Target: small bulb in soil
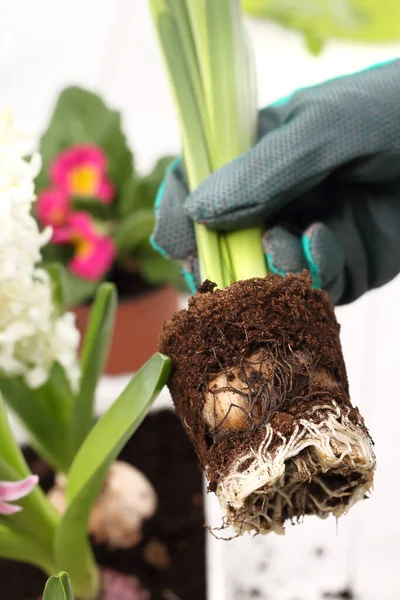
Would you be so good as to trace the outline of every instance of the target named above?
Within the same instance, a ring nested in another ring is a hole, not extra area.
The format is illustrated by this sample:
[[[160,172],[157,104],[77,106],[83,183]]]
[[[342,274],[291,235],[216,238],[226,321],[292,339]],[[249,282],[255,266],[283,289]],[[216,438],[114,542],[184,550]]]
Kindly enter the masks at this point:
[[[221,373],[210,382],[206,395],[203,410],[203,416],[211,430],[226,431],[233,430],[246,429],[249,419],[250,405],[248,395],[248,389],[233,370],[228,373]]]
[[[202,414],[211,431],[222,433],[234,430],[246,430],[254,423],[258,422],[262,413],[260,398],[260,385],[268,386],[268,378],[272,372],[261,352],[255,352],[243,360],[241,366],[223,372],[212,378],[207,389]]]
[[[97,543],[103,543],[113,548],[123,549],[132,547],[139,543],[142,537],[142,523],[154,515],[157,505],[157,498],[154,489],[149,481],[138,469],[122,461],[115,461],[110,469],[102,490],[93,506],[89,521],[89,532]],[[67,482],[65,475],[61,474],[56,477],[55,485],[48,495],[51,502],[62,515],[66,509],[66,498],[65,494]]]

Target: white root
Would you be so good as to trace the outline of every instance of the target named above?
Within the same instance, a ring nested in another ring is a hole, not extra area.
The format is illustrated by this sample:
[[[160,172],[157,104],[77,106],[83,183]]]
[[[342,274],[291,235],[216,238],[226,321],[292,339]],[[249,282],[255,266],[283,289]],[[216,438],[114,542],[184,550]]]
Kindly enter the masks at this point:
[[[217,487],[216,494],[226,515],[226,523],[233,526],[238,533],[250,530],[265,533],[272,531],[284,533],[283,524],[286,518],[306,513],[314,513],[323,518],[331,514],[337,517],[346,512],[372,488],[375,459],[371,441],[364,429],[349,420],[348,411],[344,413],[335,402],[323,406],[315,407],[308,419],[300,419],[288,439],[273,430],[270,424],[265,425],[265,437],[257,451],[251,449],[232,464],[228,473]],[[283,442],[270,448],[274,434],[279,436]],[[336,482],[334,488],[331,480]]]
[[[154,515],[157,505],[157,497],[154,489],[149,481],[138,469],[122,461],[115,461],[111,467],[102,490],[93,506],[89,522],[89,532],[98,543],[104,543],[113,548],[129,548],[134,546],[141,540],[143,522]],[[67,479],[63,474],[59,474],[56,479],[56,484],[47,496],[61,515],[66,511],[66,491]]]

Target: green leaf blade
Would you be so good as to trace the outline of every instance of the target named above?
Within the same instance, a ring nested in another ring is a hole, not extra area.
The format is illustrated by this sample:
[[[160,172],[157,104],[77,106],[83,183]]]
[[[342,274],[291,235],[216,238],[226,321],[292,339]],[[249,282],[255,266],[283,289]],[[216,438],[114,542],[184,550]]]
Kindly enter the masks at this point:
[[[30,472],[21,450],[15,440],[9,424],[4,402],[2,397],[0,394],[0,429],[1,451],[1,458],[7,462],[12,468],[14,468],[22,479],[28,476]]]
[[[136,374],[122,393],[105,414],[94,426],[75,459],[70,472],[68,482],[68,503],[72,502],[84,485],[107,459],[107,469],[115,457],[115,444],[118,444],[118,452],[140,424],[147,413],[149,407],[167,382],[171,369],[171,362],[169,358],[156,352]],[[107,452],[114,456],[107,458]]]
[[[29,494],[18,500],[18,504],[23,510],[11,516],[0,516],[0,522],[23,534],[32,537],[38,545],[41,545],[43,551],[52,556],[53,539],[58,521],[58,515],[44,493],[38,485]],[[2,457],[0,457],[0,480],[9,481],[17,481],[21,479],[20,475],[16,469]]]
[[[66,305],[67,291],[67,275],[64,267],[59,263],[50,263],[45,265],[45,269],[49,275],[51,280],[53,292],[53,298],[56,305],[58,309],[58,314],[63,314],[67,309]]]
[[[72,459],[88,433],[93,423],[94,400],[98,382],[106,362],[111,344],[117,304],[117,296],[115,286],[109,283],[103,283],[98,288],[93,306],[87,331],[82,350],[81,367],[82,373],[80,387],[72,412],[69,428],[70,449],[71,453],[70,458]]]
[[[8,406],[21,422],[28,433],[32,444],[46,461],[58,471],[67,471],[69,465],[67,445],[65,443],[67,439],[67,434],[62,422],[55,419],[54,415],[44,401],[44,396],[40,393],[30,389],[26,385],[21,379],[0,377],[0,389]]]
[[[72,589],[69,577],[65,571],[56,576],[53,576],[47,581],[42,600],[74,600],[73,595]]]
[[[137,373],[120,396],[93,428],[78,452],[69,474],[67,493],[68,507],[60,522],[56,535],[55,548],[58,566],[69,572],[77,595],[79,590],[95,590],[98,585],[93,556],[88,540],[88,521],[91,508],[103,484],[112,463],[117,457],[126,442],[140,424],[147,412],[150,405],[167,382],[171,368],[171,359],[156,353]]]
[[[14,530],[10,527],[0,522],[0,557],[23,562],[37,566],[49,575],[55,572],[56,569],[52,559],[35,540],[28,536]]]

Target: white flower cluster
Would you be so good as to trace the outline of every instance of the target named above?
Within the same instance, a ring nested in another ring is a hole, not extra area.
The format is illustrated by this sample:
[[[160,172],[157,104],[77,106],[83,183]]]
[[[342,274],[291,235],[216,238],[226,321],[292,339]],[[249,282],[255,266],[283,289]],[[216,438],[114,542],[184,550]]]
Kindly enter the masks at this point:
[[[51,282],[46,272],[36,266],[41,259],[41,248],[49,238],[51,231],[40,232],[36,221],[31,213],[35,199],[34,180],[40,169],[40,155],[34,155],[30,161],[25,160],[26,144],[14,129],[11,113],[6,110],[0,112],[0,371],[8,376],[23,376],[28,387],[35,388],[45,383],[52,365],[56,360],[63,366],[74,389],[79,379],[77,352],[79,341],[79,334],[75,326],[73,314],[69,313],[60,316],[53,300]]]

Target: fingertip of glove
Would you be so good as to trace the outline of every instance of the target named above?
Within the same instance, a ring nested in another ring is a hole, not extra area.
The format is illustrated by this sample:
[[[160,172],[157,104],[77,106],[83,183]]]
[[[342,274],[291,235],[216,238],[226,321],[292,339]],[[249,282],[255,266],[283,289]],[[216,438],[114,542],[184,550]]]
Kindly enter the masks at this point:
[[[278,274],[276,275],[284,276],[287,274],[284,270],[280,269],[274,265],[273,260],[270,254],[266,253],[265,255],[267,263],[268,271],[273,274]]]
[[[154,213],[157,218],[162,200],[165,193],[166,188],[168,180],[168,178],[174,169],[179,166],[183,158],[179,156],[168,165],[165,171],[163,179],[157,191],[156,197],[154,203]]]
[[[158,216],[163,196],[164,196],[165,191],[167,183],[166,179],[164,178],[159,187],[157,191],[156,197],[154,203],[154,213],[156,217]]]
[[[306,258],[308,269],[312,279],[312,286],[314,289],[318,289],[322,288],[322,280],[320,271],[318,266],[314,258],[312,251],[311,240],[307,236],[303,235],[301,239],[301,244],[305,258]]]
[[[155,250],[161,254],[164,258],[169,258],[168,254],[167,253],[164,248],[161,247],[156,241],[153,234],[152,234],[149,239],[150,243],[154,250]]]
[[[179,166],[180,166],[182,161],[182,157],[180,156],[179,156],[171,162],[167,167],[165,171],[165,178],[167,178],[171,173],[174,170]]]
[[[342,247],[336,237],[328,227],[322,223],[313,223],[304,233],[301,240],[303,250],[315,287],[325,289],[334,303],[338,302],[344,290],[345,279],[344,275],[345,261],[345,256]]]
[[[285,275],[288,273],[300,273],[303,269],[307,267],[302,250],[299,237],[281,226],[275,226],[266,232],[263,237],[263,248],[267,258],[267,263],[271,272],[281,275]]]
[[[190,292],[190,293],[195,294],[197,291],[196,279],[194,273],[191,272],[183,267],[182,268],[182,274],[184,278],[186,284]]]

